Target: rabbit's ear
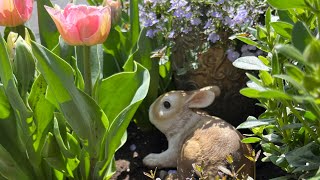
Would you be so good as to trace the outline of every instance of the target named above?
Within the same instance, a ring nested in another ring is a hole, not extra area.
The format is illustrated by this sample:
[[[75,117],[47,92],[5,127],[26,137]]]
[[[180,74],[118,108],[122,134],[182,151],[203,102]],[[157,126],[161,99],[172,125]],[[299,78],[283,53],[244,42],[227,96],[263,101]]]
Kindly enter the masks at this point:
[[[218,88],[219,92],[219,94],[217,91],[217,95],[221,94],[220,93],[220,90],[217,86],[209,86],[211,87],[206,87],[199,90],[195,91],[192,93],[187,101],[188,107],[191,108],[204,108],[208,106],[213,103],[214,100],[216,96],[216,92],[215,92],[217,89]]]

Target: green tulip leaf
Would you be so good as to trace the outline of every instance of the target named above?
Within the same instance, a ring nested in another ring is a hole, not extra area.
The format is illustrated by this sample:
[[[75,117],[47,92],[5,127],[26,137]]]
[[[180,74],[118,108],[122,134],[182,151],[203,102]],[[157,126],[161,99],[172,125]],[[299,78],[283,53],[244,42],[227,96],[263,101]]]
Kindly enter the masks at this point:
[[[47,88],[47,84],[43,76],[39,75],[36,79],[32,86],[29,98],[28,100],[30,107],[34,113],[34,117],[36,125],[36,134],[33,145],[36,151],[40,152],[44,143],[49,126],[52,122],[54,109],[55,109],[53,105],[45,98]]]
[[[75,149],[71,149],[71,145],[70,147],[68,139],[71,138],[72,138],[72,136],[66,132],[66,122],[63,116],[59,113],[55,113],[54,123],[53,132],[57,142],[64,157],[72,159],[75,159],[76,157],[80,152],[80,146],[72,146],[72,148],[76,148]],[[77,140],[72,139],[73,141],[73,142]],[[61,132],[60,130],[61,128]]]
[[[131,42],[134,46],[138,40],[140,32],[139,12],[139,8],[138,3],[139,5],[139,0],[130,0],[130,15],[131,33]]]
[[[6,96],[3,86],[3,85],[0,84],[0,120],[3,119],[4,119],[8,118],[11,112],[11,107],[7,97]]]
[[[94,100],[78,89],[74,83],[74,72],[70,65],[54,54],[46,48],[39,44],[32,42],[32,49],[37,60],[37,66],[47,82],[49,87],[59,106],[59,109],[72,128],[72,129],[80,138],[85,148],[89,150],[91,156],[97,158],[99,155],[101,145],[100,145],[109,126],[107,117]]]
[[[18,163],[14,160],[9,152],[0,144],[0,175],[7,179],[30,179],[20,168],[18,165]]]
[[[59,35],[60,35],[55,24],[50,16],[46,10],[44,6],[46,5],[47,6],[53,7],[53,6],[50,0],[39,0],[41,1],[37,1],[37,10],[39,15],[38,17],[39,31],[41,43],[43,45],[49,49],[51,50],[55,48],[59,41]]]
[[[150,80],[150,76],[148,70],[139,64],[134,62],[135,66],[135,71],[131,72],[124,72],[116,74],[107,78],[103,80],[98,88],[97,96],[97,100],[100,106],[108,116],[110,121],[110,125],[107,137],[106,148],[106,157],[105,162],[101,162],[101,167],[102,165],[106,172],[107,165],[111,162],[115,152],[123,142],[123,137],[127,127],[129,123],[142,101],[146,96],[148,91]],[[95,174],[99,173],[97,168]]]
[[[16,120],[16,129],[18,130],[17,134],[19,135],[19,139],[22,144],[22,151],[27,151],[29,156],[32,161],[30,161],[36,169],[40,161],[40,156],[35,154],[32,141],[30,141],[32,135],[35,131],[36,127],[33,121],[32,113],[29,109],[25,104],[25,103],[21,97],[16,86],[15,79],[10,63],[9,57],[6,44],[4,40],[0,34],[0,74],[1,82],[3,83],[3,87],[6,95],[14,112]]]
[[[71,168],[68,163],[68,159],[64,158],[60,151],[59,146],[54,137],[52,133],[49,133],[46,138],[45,144],[43,149],[42,152],[42,156],[47,163],[56,170],[57,170],[65,174],[65,175],[73,177],[73,172],[71,171],[75,168]]]

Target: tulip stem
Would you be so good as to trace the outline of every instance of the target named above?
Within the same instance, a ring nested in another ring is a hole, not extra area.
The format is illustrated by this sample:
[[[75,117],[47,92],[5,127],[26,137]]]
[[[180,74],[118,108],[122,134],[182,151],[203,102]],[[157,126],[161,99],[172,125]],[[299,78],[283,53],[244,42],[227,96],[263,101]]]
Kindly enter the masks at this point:
[[[84,79],[85,87],[84,91],[90,96],[92,95],[92,84],[91,73],[91,69],[90,52],[90,46],[83,46],[82,51],[83,49],[83,56],[84,74]]]

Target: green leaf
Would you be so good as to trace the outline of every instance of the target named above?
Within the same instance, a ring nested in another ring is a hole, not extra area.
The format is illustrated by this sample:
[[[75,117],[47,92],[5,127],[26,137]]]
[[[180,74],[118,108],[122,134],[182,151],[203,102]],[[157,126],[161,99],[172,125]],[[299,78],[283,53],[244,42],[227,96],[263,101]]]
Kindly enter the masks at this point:
[[[270,26],[271,20],[271,9],[269,6],[265,14],[265,23],[267,34],[270,34],[271,30]]]
[[[303,54],[304,57],[306,61],[312,64],[320,65],[318,64],[320,64],[319,60],[320,54],[319,50],[320,48],[320,41],[316,39],[313,39],[307,46],[304,51]]]
[[[309,92],[314,91],[319,89],[320,85],[320,80],[314,76],[313,75],[309,75],[309,74],[305,76],[303,80],[303,85]]]
[[[16,46],[15,56],[13,66],[13,70],[18,83],[18,88],[22,97],[26,97],[26,95],[34,78],[35,70],[35,64],[33,56],[29,45],[19,36],[15,44]]]
[[[304,72],[301,71],[297,66],[290,64],[285,64],[286,73],[292,78],[299,83],[301,83],[303,81],[304,77]]]
[[[69,166],[68,165],[67,159],[65,159],[62,155],[60,151],[59,146],[52,134],[53,133],[49,133],[47,136],[44,147],[42,152],[42,156],[47,163],[52,167],[57,170],[65,174],[65,175],[73,177],[73,173]]]
[[[269,99],[273,98],[278,99],[284,99],[291,100],[292,98],[292,97],[285,93],[278,90],[268,90],[260,91],[256,89],[250,88],[244,88],[240,90],[240,93],[245,96],[251,98],[264,98]]]
[[[0,120],[3,119],[4,119],[8,118],[11,112],[10,111],[11,107],[7,97],[6,96],[3,86],[3,85],[0,84]]]
[[[304,117],[309,120],[315,122],[317,121],[317,116],[315,115],[310,111],[306,111],[304,114]]]
[[[90,169],[90,156],[88,152],[86,152],[83,148],[80,153],[80,158],[79,156],[80,161],[80,165],[79,163],[81,177],[86,180],[89,179]]]
[[[19,139],[23,142],[24,148],[27,144],[27,150],[32,159],[34,154],[33,153],[32,141],[29,139],[34,131],[35,129],[33,122],[32,116],[32,112],[27,108],[23,100],[19,94],[18,90],[15,84],[15,79],[12,71],[8,54],[6,45],[4,40],[0,34],[0,74],[1,81],[3,84],[4,89],[11,106],[14,110],[15,116],[17,121],[18,131],[19,137],[22,139]]]
[[[312,41],[313,37],[310,32],[310,31],[305,24],[299,21],[294,25],[292,32],[292,42],[295,47],[302,53],[310,42]]]
[[[266,71],[260,71],[259,76],[260,77],[262,81],[265,86],[271,86],[273,83],[274,82],[274,78]]]
[[[259,94],[260,91],[252,88],[244,88],[240,90],[240,94],[241,94],[247,97],[252,98],[256,98],[260,97]]]
[[[271,134],[263,135],[263,140],[274,143],[282,143],[282,139],[281,136],[278,135],[274,133],[269,133]]]
[[[290,58],[304,64],[306,64],[302,54],[300,51],[291,45],[284,45],[280,44],[282,45],[276,45],[275,48],[279,53],[287,57],[288,58]]]
[[[258,26],[257,27],[257,39],[260,41],[267,41],[267,30],[265,28]]]
[[[314,142],[312,142],[302,147],[294,149],[294,150],[287,153],[285,157],[288,162],[290,166],[296,168],[294,171],[295,172],[302,171],[315,170],[319,168],[320,164],[320,155],[319,148],[320,150],[320,145]]]
[[[20,168],[17,163],[12,157],[10,153],[0,144],[0,175],[7,179],[32,179],[26,175]]]
[[[245,129],[252,128],[260,126],[269,125],[271,123],[275,122],[275,120],[273,119],[259,119],[259,120],[253,117],[253,119],[250,115],[250,117],[248,117],[247,121],[244,122],[240,124],[237,128],[238,129]]]
[[[28,101],[30,106],[34,113],[34,118],[36,125],[36,134],[33,145],[35,149],[36,152],[40,152],[44,143],[49,126],[52,121],[53,117],[54,106],[45,98],[45,96],[47,88],[47,84],[44,79],[42,75],[39,75],[33,84],[31,90],[30,95]]]
[[[259,97],[263,98],[272,99],[270,98],[281,99],[285,99],[290,100],[293,98],[291,97],[287,94],[281,91],[277,90],[265,90],[267,91],[263,91],[259,93]]]
[[[136,61],[150,71],[150,86],[147,97],[145,99],[138,111],[135,117],[138,125],[143,128],[150,128],[151,125],[148,118],[148,108],[158,96],[159,73],[159,64],[157,60],[153,59],[150,58],[150,57],[152,50],[152,44],[151,39],[146,36],[147,28],[143,28],[141,32],[140,33],[138,41],[135,52],[133,53],[131,57],[126,63],[124,67],[125,71],[132,71],[134,66],[134,60]]]
[[[285,80],[294,86],[296,89],[301,90],[305,92],[306,92],[306,91],[303,86],[301,82],[297,82],[295,79],[290,76],[286,75],[275,75],[273,76],[284,80]]]
[[[250,70],[260,70],[269,71],[270,69],[269,67],[262,63],[260,59],[254,56],[247,56],[245,57],[241,57],[237,59],[233,62],[233,66],[234,66],[241,69]]]
[[[57,29],[55,24],[50,16],[46,10],[44,6],[46,5],[47,6],[53,7],[53,6],[50,0],[39,0],[41,1],[37,1],[37,8],[39,16],[38,17],[39,31],[41,43],[43,45],[49,49],[51,50],[55,48],[59,41],[59,35],[60,35]]]
[[[100,144],[109,125],[106,116],[100,107],[96,104],[94,100],[81,91],[77,89],[74,83],[73,69],[67,63],[44,47],[32,41],[32,49],[37,60],[37,66],[44,77],[59,105],[59,109],[62,113],[72,128],[72,129],[79,137],[82,141],[84,147],[88,149],[91,156],[97,158],[100,150]]]
[[[292,29],[293,31],[293,25],[289,23],[285,22],[279,21],[278,22],[274,22],[270,23],[275,32],[280,35],[288,39],[291,39]]]
[[[130,26],[131,38],[131,42],[133,45],[136,44],[137,41],[140,33],[140,29],[139,14],[139,8],[138,6],[139,0],[130,0],[130,20],[131,28]]]
[[[72,159],[75,159],[76,157],[80,152],[80,146],[76,147],[73,146],[72,148],[76,148],[72,150],[70,145],[69,147],[69,143],[67,137],[68,136],[66,130],[67,129],[65,120],[61,113],[55,113],[54,124],[53,130],[56,141],[58,144],[60,148],[60,150],[64,157]],[[69,134],[69,137],[73,137]],[[61,131],[60,133],[60,129],[61,127]]]
[[[249,73],[246,73],[246,75],[250,80],[259,85],[262,86],[262,81],[258,79],[258,78],[253,75]]]
[[[146,96],[148,91],[150,80],[150,76],[148,70],[139,64],[135,63],[135,71],[131,72],[125,72],[114,75],[102,81],[97,94],[98,95],[97,100],[100,106],[108,116],[110,120],[110,126],[109,131],[107,136],[106,149],[106,161],[101,163],[101,167],[102,166],[108,165],[111,161],[113,157],[116,150],[121,144],[121,140],[127,127],[135,112],[143,100]],[[99,172],[95,171],[95,175]]]
[[[269,52],[268,47],[262,45],[254,41],[249,38],[241,36],[236,36],[237,39],[249,45],[255,46],[256,47],[263,51],[268,52],[268,50]]]
[[[290,14],[291,13],[287,10],[278,10],[277,13],[278,11],[278,15],[280,19],[280,21],[281,21],[289,23],[293,25],[294,23],[294,22],[291,17]]]
[[[249,81],[246,83],[247,87],[260,91],[264,91],[267,89],[265,88],[260,84],[262,83],[258,84],[257,83],[253,81]]]
[[[247,137],[249,138],[244,138],[240,141],[243,143],[249,144],[250,143],[256,143],[261,141],[261,138],[255,137]]]
[[[277,9],[283,9],[300,8],[306,8],[308,7],[305,2],[304,0],[284,0],[278,1],[280,0],[267,0],[270,5]]]

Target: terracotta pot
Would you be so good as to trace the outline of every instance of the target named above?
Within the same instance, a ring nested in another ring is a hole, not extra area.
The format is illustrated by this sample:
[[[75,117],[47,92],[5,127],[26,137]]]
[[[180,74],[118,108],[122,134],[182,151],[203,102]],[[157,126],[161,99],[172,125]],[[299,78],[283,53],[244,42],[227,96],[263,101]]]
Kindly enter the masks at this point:
[[[199,67],[194,70],[189,70],[185,75],[180,75],[174,74],[174,82],[177,89],[184,90],[192,90],[211,85],[215,85],[219,86],[221,90],[221,94],[207,110],[209,114],[221,117],[233,125],[236,126],[245,121],[249,115],[257,115],[261,110],[255,106],[256,101],[242,96],[239,92],[242,88],[246,86],[247,78],[244,71],[234,67],[231,62],[227,59],[224,47],[215,46],[210,48],[206,53],[202,54],[199,58]],[[182,48],[187,45],[185,41],[181,41],[176,44],[180,44],[179,48],[174,49],[173,58],[174,67],[177,68],[181,67],[186,61],[186,56],[185,52],[187,48]]]

